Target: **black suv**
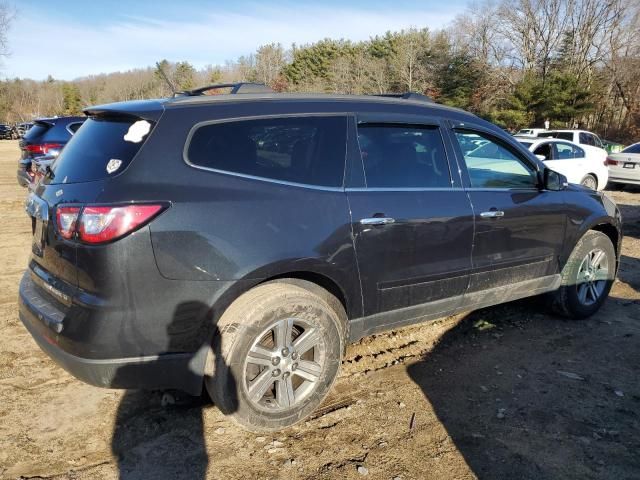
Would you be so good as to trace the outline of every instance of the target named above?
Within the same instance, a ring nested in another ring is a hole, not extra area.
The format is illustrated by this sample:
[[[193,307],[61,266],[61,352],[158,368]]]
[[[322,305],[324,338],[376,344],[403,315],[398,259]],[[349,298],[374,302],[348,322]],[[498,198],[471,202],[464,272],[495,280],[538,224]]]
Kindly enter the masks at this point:
[[[63,117],[47,118],[35,120],[33,126],[28,129],[20,141],[19,145],[21,152],[21,157],[18,164],[17,177],[18,182],[22,187],[27,187],[34,178],[35,173],[32,168],[32,162],[41,158],[46,157],[50,159],[55,158],[73,135],[80,127],[86,119],[86,117],[79,117]]]
[[[20,285],[20,318],[44,351],[78,378],[96,385],[123,388],[177,388],[198,395],[204,384],[217,406],[251,431],[280,429],[304,419],[320,404],[337,376],[345,346],[370,334],[460,312],[544,293],[555,310],[571,318],[585,318],[601,308],[616,275],[621,242],[621,217],[615,204],[602,194],[568,183],[505,132],[467,112],[438,105],[419,95],[389,96],[343,96],[259,93],[243,94],[239,87],[236,94],[202,96],[191,91],[170,99],[119,103],[87,108],[88,120],[63,151],[26,203],[33,225],[32,259]]]

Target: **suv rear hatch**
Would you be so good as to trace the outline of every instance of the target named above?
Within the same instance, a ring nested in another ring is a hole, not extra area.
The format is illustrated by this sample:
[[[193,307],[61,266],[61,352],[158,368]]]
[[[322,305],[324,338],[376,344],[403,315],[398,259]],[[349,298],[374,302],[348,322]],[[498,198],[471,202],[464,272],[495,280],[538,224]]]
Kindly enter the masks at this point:
[[[48,143],[45,139],[46,134],[54,125],[53,121],[41,120],[37,120],[20,141],[19,146],[21,150],[21,161],[26,161],[30,162],[33,158],[43,155],[45,155],[52,149],[57,148],[57,149],[61,148],[61,144],[56,141],[50,141]]]
[[[86,206],[96,203],[106,184],[114,177],[124,172],[145,142],[153,126],[151,122],[144,121],[148,126],[147,135],[131,135],[134,123],[140,125],[140,119],[129,116],[101,115],[90,117],[48,169],[46,174],[27,199],[26,209],[31,218],[33,238],[30,267],[34,281],[60,302],[69,305],[79,286],[78,247],[82,242],[76,229],[76,223],[85,208],[88,219],[92,211]]]

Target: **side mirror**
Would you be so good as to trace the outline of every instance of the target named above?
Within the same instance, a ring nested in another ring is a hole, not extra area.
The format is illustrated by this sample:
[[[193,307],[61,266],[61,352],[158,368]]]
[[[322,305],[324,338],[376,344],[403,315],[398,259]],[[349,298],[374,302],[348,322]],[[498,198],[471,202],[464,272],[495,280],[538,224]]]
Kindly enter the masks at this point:
[[[547,157],[545,155],[537,154],[536,153],[536,157],[540,160],[543,161],[547,160]]]
[[[564,189],[568,186],[568,182],[565,176],[550,169],[545,168],[543,175],[543,179],[544,189],[552,191],[559,191]]]

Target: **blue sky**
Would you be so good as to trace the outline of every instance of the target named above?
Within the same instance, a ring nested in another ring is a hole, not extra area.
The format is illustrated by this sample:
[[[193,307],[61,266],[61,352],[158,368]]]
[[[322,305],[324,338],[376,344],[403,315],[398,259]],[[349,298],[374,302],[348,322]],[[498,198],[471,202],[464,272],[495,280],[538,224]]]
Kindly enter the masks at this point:
[[[16,77],[42,79],[51,74],[54,78],[67,80],[88,75],[148,66],[163,58],[173,61],[188,61],[200,68],[209,64],[220,64],[252,52],[261,44],[279,42],[288,47],[292,43],[303,44],[326,38],[339,38],[363,40],[386,31],[412,27],[440,28],[447,25],[455,15],[465,10],[466,0],[435,0],[411,1],[369,0],[298,2],[289,0],[272,2],[258,1],[148,0],[112,1],[104,0],[22,0],[15,3],[17,16],[9,33],[10,56],[4,60],[0,75],[10,78]]]

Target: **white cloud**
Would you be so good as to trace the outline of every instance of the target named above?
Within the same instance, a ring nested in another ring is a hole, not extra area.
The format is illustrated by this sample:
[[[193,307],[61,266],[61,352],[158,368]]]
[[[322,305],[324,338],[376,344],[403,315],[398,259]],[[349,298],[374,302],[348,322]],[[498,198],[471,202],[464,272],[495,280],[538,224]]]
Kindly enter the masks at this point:
[[[389,7],[370,11],[350,7],[298,5],[287,4],[276,7],[253,6],[246,11],[251,13],[226,12],[212,7],[210,12],[202,11],[191,20],[187,21],[146,17],[126,17],[122,20],[93,26],[85,22],[70,20],[66,17],[42,19],[21,15],[10,32],[11,56],[5,60],[4,76],[42,79],[49,75],[61,79],[72,79],[80,76],[148,66],[163,58],[175,61],[186,60],[198,67],[219,63],[253,52],[261,44],[279,42],[286,46],[313,42],[324,38],[364,40],[378,34],[414,26],[436,28],[444,27],[460,9],[451,7],[445,12],[434,7],[396,9],[391,2]]]

